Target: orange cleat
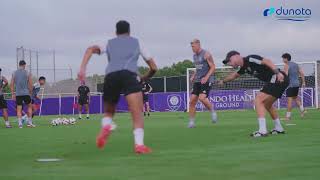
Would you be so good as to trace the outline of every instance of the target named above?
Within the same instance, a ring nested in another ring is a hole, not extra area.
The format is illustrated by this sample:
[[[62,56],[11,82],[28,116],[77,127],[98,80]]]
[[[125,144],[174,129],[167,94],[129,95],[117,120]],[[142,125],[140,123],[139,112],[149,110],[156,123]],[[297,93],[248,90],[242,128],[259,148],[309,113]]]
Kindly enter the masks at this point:
[[[111,133],[111,125],[107,125],[103,127],[98,135],[96,139],[96,144],[99,149],[103,149],[105,145],[107,142],[107,140],[109,136]]]
[[[138,154],[148,154],[152,152],[151,148],[148,147],[144,145],[135,145],[135,153]]]

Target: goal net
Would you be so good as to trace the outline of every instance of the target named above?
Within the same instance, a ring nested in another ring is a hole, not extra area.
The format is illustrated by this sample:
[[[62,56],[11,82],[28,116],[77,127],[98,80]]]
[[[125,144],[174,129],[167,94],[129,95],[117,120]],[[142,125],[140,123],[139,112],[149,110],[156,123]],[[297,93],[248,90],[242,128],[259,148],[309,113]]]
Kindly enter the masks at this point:
[[[238,70],[230,67],[217,67],[214,76],[214,81],[210,83],[212,89],[209,94],[209,100],[213,105],[216,110],[229,110],[254,109],[254,101],[256,96],[265,83],[252,76],[246,74],[241,76],[237,79],[231,82],[226,83],[222,86],[218,86],[218,81],[222,79],[231,73]],[[299,94],[299,95],[305,108],[319,108],[319,79],[320,61],[316,62],[299,62],[299,67],[301,67],[304,72],[305,77],[306,85],[305,87],[300,86]],[[190,96],[192,89],[193,83],[189,80],[195,71],[195,68],[187,68],[187,105],[190,101]],[[286,108],[287,102],[286,94],[284,92],[283,96],[274,103],[274,106],[278,108]],[[196,106],[197,111],[205,111],[206,109],[202,103],[198,102]],[[281,69],[283,69],[283,64],[276,64]],[[300,76],[300,84],[301,86],[302,81]],[[294,102],[292,106],[296,106]],[[189,112],[189,107],[187,109]]]

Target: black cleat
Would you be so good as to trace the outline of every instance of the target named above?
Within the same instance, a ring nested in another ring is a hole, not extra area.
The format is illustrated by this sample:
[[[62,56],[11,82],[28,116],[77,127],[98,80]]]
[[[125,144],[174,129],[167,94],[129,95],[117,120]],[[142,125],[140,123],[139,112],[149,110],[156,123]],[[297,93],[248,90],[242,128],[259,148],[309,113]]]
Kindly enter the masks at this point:
[[[267,134],[261,133],[258,131],[256,131],[251,134],[249,135],[252,137],[257,138],[262,137],[266,137],[269,135],[266,133]]]
[[[275,129],[274,129],[269,132],[269,133],[273,135],[281,134],[285,134],[285,131],[279,131]]]

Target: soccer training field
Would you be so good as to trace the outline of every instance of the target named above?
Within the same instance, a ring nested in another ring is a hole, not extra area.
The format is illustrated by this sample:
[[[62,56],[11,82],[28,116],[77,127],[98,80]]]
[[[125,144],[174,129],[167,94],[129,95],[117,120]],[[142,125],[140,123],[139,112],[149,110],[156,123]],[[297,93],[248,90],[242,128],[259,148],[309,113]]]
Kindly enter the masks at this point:
[[[292,123],[297,125],[284,126],[288,134],[256,139],[247,136],[258,127],[254,111],[219,112],[219,124],[211,124],[209,113],[198,113],[195,129],[187,129],[188,113],[153,113],[145,122],[145,142],[155,151],[149,155],[137,155],[133,153],[133,141],[131,125],[131,121],[127,113],[117,115],[115,119],[118,127],[111,136],[105,150],[98,150],[95,145],[95,138],[100,126],[100,115],[91,116],[92,121],[83,120],[72,126],[64,126],[52,127],[48,125],[51,117],[35,117],[35,122],[39,127],[32,129],[26,128],[18,129],[16,122],[13,129],[5,129],[2,118],[0,132],[1,141],[0,156],[0,180],[18,179],[29,180],[96,180],[178,180],[228,180],[268,180],[273,179],[280,180],[295,179],[299,180],[320,179],[320,112],[316,110],[309,110],[304,120],[300,120],[298,112],[294,110]],[[59,158],[64,160],[59,162],[35,162],[39,158]],[[274,126],[268,117],[268,128],[270,129]],[[280,115],[284,116],[284,110]]]

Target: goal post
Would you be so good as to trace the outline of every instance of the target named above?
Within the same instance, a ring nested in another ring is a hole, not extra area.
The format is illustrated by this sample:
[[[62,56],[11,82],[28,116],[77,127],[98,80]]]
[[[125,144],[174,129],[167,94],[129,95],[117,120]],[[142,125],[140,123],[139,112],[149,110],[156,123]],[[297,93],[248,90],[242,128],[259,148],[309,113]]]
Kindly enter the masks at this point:
[[[262,87],[265,83],[250,75],[246,74],[241,76],[237,79],[231,82],[226,83],[222,86],[218,86],[218,81],[225,77],[229,74],[238,70],[231,67],[227,66],[216,67],[215,77],[213,82],[211,82],[211,86],[212,90],[209,95],[209,100],[214,106],[215,110],[224,110],[247,109],[254,109],[254,101],[255,97]],[[306,87],[300,87],[299,96],[301,98],[303,105],[307,108],[319,108],[320,93],[319,88],[320,81],[319,78],[320,65],[320,61],[316,61],[312,62],[296,62],[299,66],[304,72],[306,84]],[[195,72],[195,68],[188,68],[186,73],[187,83],[187,110],[189,113],[189,107],[190,97],[192,90],[193,83],[189,80],[194,72]],[[274,105],[278,108],[285,108],[287,105],[287,99],[285,93],[284,93],[282,98],[277,100]],[[198,102],[196,106],[197,111],[201,111],[205,110],[202,104]],[[281,69],[283,69],[284,64],[275,64]],[[300,78],[300,85],[301,83],[301,76]]]

